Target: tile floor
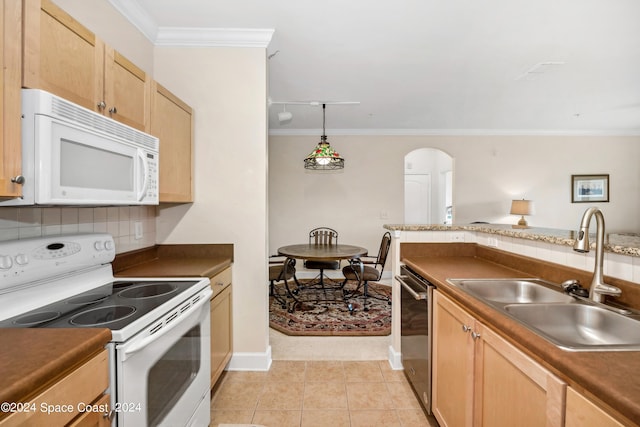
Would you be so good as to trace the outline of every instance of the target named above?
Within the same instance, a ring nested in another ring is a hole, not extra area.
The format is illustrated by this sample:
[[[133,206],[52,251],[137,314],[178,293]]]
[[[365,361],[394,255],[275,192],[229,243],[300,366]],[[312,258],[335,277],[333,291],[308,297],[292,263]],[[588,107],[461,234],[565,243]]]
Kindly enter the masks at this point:
[[[254,424],[269,427],[389,427],[438,426],[434,420],[425,416],[402,371],[392,370],[386,360],[375,361],[369,360],[346,361],[316,360],[273,360],[270,371],[264,372],[231,371],[225,373],[212,392],[211,409],[211,427],[221,424]]]

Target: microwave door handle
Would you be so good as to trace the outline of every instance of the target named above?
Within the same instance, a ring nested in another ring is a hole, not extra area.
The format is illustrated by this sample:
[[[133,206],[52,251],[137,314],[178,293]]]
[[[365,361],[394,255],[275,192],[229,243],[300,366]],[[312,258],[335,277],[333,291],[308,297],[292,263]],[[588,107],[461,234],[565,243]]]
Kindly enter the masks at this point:
[[[137,200],[142,201],[146,194],[148,186],[148,167],[146,159],[143,151],[139,149],[137,151],[138,158],[143,166],[143,185],[141,190],[138,194]]]
[[[157,333],[146,337],[130,347],[124,349],[124,361],[131,355],[143,349],[153,342],[158,340],[168,333],[178,324],[179,324],[181,319],[177,319],[163,328]],[[191,311],[195,311],[199,309],[210,300],[210,298],[213,294],[213,292],[210,288],[205,290],[201,295],[201,299],[191,307]]]

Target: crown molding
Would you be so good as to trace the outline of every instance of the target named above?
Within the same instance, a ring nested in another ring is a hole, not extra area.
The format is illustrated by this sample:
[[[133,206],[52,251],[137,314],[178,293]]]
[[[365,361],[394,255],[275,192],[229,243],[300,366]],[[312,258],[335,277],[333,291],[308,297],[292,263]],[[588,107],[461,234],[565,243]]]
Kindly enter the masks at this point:
[[[255,47],[266,48],[270,43],[275,30],[271,29],[214,28],[160,27],[136,0],[109,0],[112,6],[120,13],[146,37],[156,46],[220,47]]]
[[[153,43],[155,42],[158,32],[158,25],[138,2],[134,0],[109,0],[112,6],[128,20],[132,24],[146,37]]]
[[[353,135],[362,136],[476,136],[640,136],[640,130],[543,130],[525,129],[521,130],[517,129],[336,129],[326,130],[326,136],[349,136]],[[322,134],[322,129],[269,129],[269,136],[317,136]]]
[[[273,29],[247,29],[225,28],[191,28],[169,27],[160,27],[154,44],[158,46],[218,47],[251,47],[266,48],[270,43],[275,30]]]

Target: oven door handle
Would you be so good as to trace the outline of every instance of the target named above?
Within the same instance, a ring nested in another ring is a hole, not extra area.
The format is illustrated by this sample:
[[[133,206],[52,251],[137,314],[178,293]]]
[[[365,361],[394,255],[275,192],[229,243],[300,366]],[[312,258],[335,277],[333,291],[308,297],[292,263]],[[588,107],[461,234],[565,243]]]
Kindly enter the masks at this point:
[[[118,349],[123,349],[123,356],[126,361],[128,356],[141,350],[149,345],[153,342],[158,340],[175,328],[176,325],[180,324],[180,319],[178,318],[171,322],[171,324],[162,328],[159,332],[142,339],[137,343],[126,349],[126,344]],[[201,294],[201,299],[192,306],[186,313],[187,315],[199,309],[208,302],[213,294],[213,292],[209,287],[203,292]],[[178,317],[182,317],[185,313],[183,313]]]
[[[407,276],[404,276],[396,275],[395,278],[401,285],[404,289],[408,291],[413,298],[417,300],[425,300],[429,297],[428,296],[427,292],[417,292],[408,284],[403,280],[407,278]]]

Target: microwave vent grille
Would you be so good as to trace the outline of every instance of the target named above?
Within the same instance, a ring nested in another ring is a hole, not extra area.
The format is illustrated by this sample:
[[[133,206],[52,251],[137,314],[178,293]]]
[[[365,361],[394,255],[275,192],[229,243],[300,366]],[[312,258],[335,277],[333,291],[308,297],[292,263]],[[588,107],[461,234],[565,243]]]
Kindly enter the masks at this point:
[[[117,122],[116,121],[98,114],[57,97],[52,97],[52,111],[53,115],[79,123],[98,131],[118,137],[136,145],[144,147],[153,151],[158,151],[158,139],[152,136]]]

